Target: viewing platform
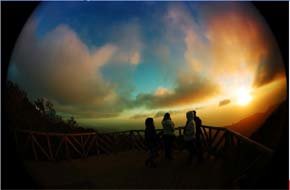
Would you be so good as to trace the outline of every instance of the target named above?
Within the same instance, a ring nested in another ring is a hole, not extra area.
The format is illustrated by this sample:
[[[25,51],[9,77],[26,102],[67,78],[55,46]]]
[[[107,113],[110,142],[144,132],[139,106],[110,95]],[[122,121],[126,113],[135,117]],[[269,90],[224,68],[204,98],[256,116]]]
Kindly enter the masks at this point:
[[[179,127],[175,129],[176,133],[176,137],[174,149],[174,160],[169,161],[164,159],[163,148],[159,152],[159,156],[157,160],[157,168],[146,168],[144,163],[147,157],[146,146],[144,140],[144,130],[133,130],[121,132],[103,134],[95,133],[51,133],[22,130],[15,130],[15,137],[18,147],[18,151],[22,155],[28,170],[31,175],[41,187],[48,188],[236,188],[253,183],[265,172],[267,165],[271,159],[273,151],[262,145],[229,129],[217,127],[206,126],[202,126],[202,144],[204,155],[204,161],[198,162],[196,158],[189,166],[186,162],[187,153],[182,144],[183,127]],[[157,132],[162,132],[162,130],[157,130]]]

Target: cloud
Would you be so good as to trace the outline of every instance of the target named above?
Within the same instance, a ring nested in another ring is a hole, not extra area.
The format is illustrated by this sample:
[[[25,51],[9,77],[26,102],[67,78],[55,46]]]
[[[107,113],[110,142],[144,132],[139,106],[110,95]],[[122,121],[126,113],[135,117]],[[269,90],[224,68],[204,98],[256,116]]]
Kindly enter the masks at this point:
[[[160,63],[168,65],[170,61],[170,49],[166,44],[162,43],[157,43],[155,44],[154,45],[155,49],[153,53],[157,56],[160,61]]]
[[[131,117],[133,119],[144,119],[148,117],[152,117],[152,114],[154,118],[158,118],[163,117],[165,113],[170,113],[171,115],[181,113],[187,113],[185,112],[189,110],[170,110],[168,111],[158,111],[154,113],[155,112],[151,112],[146,114],[136,114]]]
[[[139,94],[136,99],[136,105],[144,105],[150,108],[166,108],[195,103],[205,100],[215,95],[219,92],[219,87],[210,81],[206,79],[202,79],[197,76],[193,76],[190,74],[183,74],[178,77],[177,84],[176,88],[170,93],[164,94],[161,96],[156,94],[143,93],[145,94]]]
[[[267,46],[266,45],[262,36],[263,32],[261,27],[256,20],[251,17],[244,14],[239,11],[235,12],[227,11],[228,12],[215,14],[208,22],[208,31],[207,35],[212,45],[213,59],[217,61],[215,61],[213,67],[215,71],[213,71],[219,73],[222,75],[226,75],[229,73],[233,74],[237,74],[252,75],[252,72],[255,68],[259,61],[259,56],[264,53]]]
[[[101,111],[96,109],[91,109],[87,107],[83,107],[82,109],[78,107],[74,107],[71,109],[64,108],[64,109],[60,107],[62,105],[58,105],[57,110],[60,114],[66,115],[70,115],[75,117],[77,119],[88,119],[92,118],[97,119],[107,118],[111,118],[119,116],[119,112],[118,111],[106,112]]]
[[[159,118],[164,116],[166,114],[164,113],[168,113],[164,111],[160,111],[158,112],[154,115],[154,118]]]
[[[175,38],[179,41],[183,41],[184,48],[184,60],[190,70],[193,72],[201,73],[208,69],[207,65],[209,61],[208,60],[209,54],[208,49],[208,45],[205,39],[204,32],[201,26],[188,8],[188,7],[181,5],[183,4],[175,3],[168,7],[168,12],[165,18],[165,22],[168,29],[168,33],[169,38]]]
[[[155,113],[154,118],[157,118],[164,117],[165,113],[170,113],[171,115],[180,113],[185,112],[187,111],[185,110],[170,110],[168,111],[159,111]]]
[[[186,114],[186,112],[190,111],[191,110],[196,110],[194,111],[200,110],[206,107],[194,107],[191,109],[176,109],[165,111],[159,111],[155,113],[154,118],[159,118],[164,116],[166,112],[167,114],[167,112],[170,113],[172,115],[181,114],[179,113]]]
[[[158,87],[160,88],[157,88],[154,94],[156,95],[154,96],[159,96],[160,97],[165,96],[170,94],[172,92],[168,89],[163,87]]]
[[[134,119],[144,119],[150,116],[147,114],[136,114],[131,117],[129,118]]]
[[[103,89],[99,87],[104,84],[99,73],[95,74],[95,72],[108,61],[116,49],[113,45],[108,44],[90,53],[86,46],[81,42],[77,36],[71,29],[64,25],[60,25],[41,40],[37,39],[34,32],[35,23],[30,23],[26,27],[21,36],[13,57],[12,64],[19,69],[19,77],[24,77],[25,79],[28,75],[27,81],[37,84],[42,83],[38,86],[43,86],[42,88],[52,87],[59,90],[52,92],[57,94],[60,93],[58,97],[62,97],[69,101],[76,101],[83,96],[78,95],[79,92],[86,92],[88,89],[81,90],[77,88],[85,88],[84,83],[96,81],[96,86],[100,93]],[[73,80],[73,78],[77,78],[79,80]]]
[[[224,106],[231,103],[231,100],[230,99],[227,99],[223,100],[219,102],[219,106]]]
[[[166,31],[164,35],[167,40],[165,44],[156,46],[156,51],[161,57],[167,58],[170,51],[167,47],[171,48],[177,46],[177,44],[181,46],[180,42],[182,42],[184,46],[183,57],[185,62],[176,67],[171,67],[175,69],[175,75],[177,75],[175,88],[171,89],[167,89],[159,86],[153,93],[145,93],[137,95],[135,105],[144,105],[150,108],[165,108],[190,104],[208,99],[220,92],[219,85],[212,80],[207,74],[208,72],[209,56],[207,51],[208,47],[204,41],[204,37],[200,28],[186,7],[179,3],[174,3],[169,6],[163,19],[166,29]]]
[[[285,75],[283,66],[282,62],[283,62],[281,57],[279,53],[277,48],[273,48],[265,55],[260,57],[260,62],[257,68],[254,79],[253,84],[254,87],[260,87],[272,81],[278,77],[280,76],[284,76]]]
[[[140,62],[141,56],[139,51],[137,50],[130,50],[126,51],[122,50],[120,51],[116,54],[114,58],[114,62],[123,63],[129,63],[133,65],[138,65]]]
[[[43,37],[39,38],[36,33],[37,23],[32,20],[25,26],[14,52],[9,72],[9,78],[18,83],[29,93],[36,97],[44,96],[53,101],[58,111],[73,113],[78,117],[114,117],[124,110],[141,106],[145,106],[150,109],[155,108],[168,108],[202,102],[213,97],[221,92],[222,87],[233,89],[245,83],[250,86],[258,87],[269,82],[282,73],[283,69],[281,57],[269,34],[265,32],[265,26],[251,11],[247,12],[232,3],[224,3],[216,7],[209,3],[201,4],[209,7],[204,7],[192,9],[179,3],[170,3],[164,17],[157,17],[163,21],[153,22],[161,25],[148,31],[147,26],[143,26],[138,18],[129,18],[129,20],[110,27],[112,38],[108,38],[106,43],[92,49],[80,40],[79,35],[67,25],[59,25]],[[134,69],[147,64],[152,64],[165,83],[175,86],[171,88],[164,88],[161,83],[154,91],[136,95],[136,100],[132,95],[137,85],[134,80],[135,74]],[[151,43],[151,35],[157,27],[155,35]],[[144,57],[145,51],[149,56]],[[149,38],[145,40],[141,37]]]
[[[279,52],[272,35],[268,28],[264,22],[252,7],[247,4],[235,3],[223,3],[221,7],[215,9],[208,7],[208,11],[204,13],[207,23],[206,36],[211,44],[212,62],[211,72],[213,76],[225,86],[234,87],[244,85],[250,87],[257,87],[274,79],[274,75],[282,73],[283,67]],[[218,75],[213,75],[218,72]]]
[[[214,81],[218,85],[226,92],[233,88],[237,88],[241,86],[256,87],[272,81],[278,76],[284,75],[282,61],[276,45],[271,33],[263,21],[252,7],[245,3],[224,2],[219,4],[211,3],[194,4],[191,8],[192,10],[180,3],[175,3],[169,6],[165,19],[167,29],[167,36],[175,43],[183,38],[184,44],[184,58],[185,66],[194,74],[208,77],[208,80]]]
[[[140,53],[137,51],[136,51],[132,52],[132,54],[130,56],[129,61],[130,63],[135,65],[138,64],[139,64],[140,60]]]
[[[141,52],[143,48],[144,44],[143,46],[141,35],[140,36],[141,30],[140,25],[138,20],[134,19],[132,21],[132,19],[126,23],[122,23],[118,25],[114,28],[112,35],[111,33],[113,43],[117,45],[120,49],[116,54],[113,61],[120,63],[129,63],[133,65],[137,65],[140,63],[141,59]]]
[[[25,26],[17,44],[11,63],[9,74],[9,78],[16,82],[35,98],[38,97],[46,97],[53,101],[58,111],[63,112],[69,112],[81,115],[88,114],[87,111],[96,112],[100,111],[105,113],[110,112],[114,115],[122,110],[123,103],[119,103],[121,99],[115,91],[117,85],[105,80],[101,72],[101,68],[108,64],[119,50],[118,46],[114,44],[108,43],[98,48],[91,50],[81,41],[76,33],[72,29],[65,25],[60,25],[53,30],[49,32],[41,39],[37,38],[36,33],[37,24],[33,19]],[[69,110],[67,105],[73,105]]]
[[[160,56],[162,61],[164,60],[168,62],[169,51],[172,51],[172,47],[180,46],[180,47],[184,45],[183,56],[184,62],[182,59],[180,65],[176,66],[169,65],[164,69],[174,69],[174,75],[178,75],[175,81],[176,85],[174,89],[168,89],[161,87],[157,88],[154,93],[145,93],[137,95],[136,101],[136,105],[144,105],[150,108],[171,107],[178,105],[185,105],[208,99],[214,95],[219,91],[219,86],[209,78],[206,77],[207,69],[207,59],[208,55],[206,50],[207,46],[200,37],[202,32],[199,30],[196,22],[188,10],[181,3],[174,3],[169,6],[163,19],[166,29],[164,36],[166,43],[161,45],[156,46],[156,53]],[[180,44],[181,41],[184,44]]]

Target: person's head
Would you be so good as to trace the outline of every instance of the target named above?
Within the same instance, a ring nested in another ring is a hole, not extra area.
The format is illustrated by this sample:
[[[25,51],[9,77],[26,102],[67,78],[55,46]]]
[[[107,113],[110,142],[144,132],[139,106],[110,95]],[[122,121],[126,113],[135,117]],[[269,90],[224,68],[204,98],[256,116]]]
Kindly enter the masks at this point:
[[[165,120],[171,119],[170,116],[170,114],[168,112],[164,114],[163,122]]]
[[[192,111],[188,111],[186,114],[186,116],[187,120],[191,120],[193,117],[193,112]]]
[[[153,126],[154,128],[154,122],[153,118],[150,117],[146,119],[145,122],[145,126],[148,127],[152,127]]]

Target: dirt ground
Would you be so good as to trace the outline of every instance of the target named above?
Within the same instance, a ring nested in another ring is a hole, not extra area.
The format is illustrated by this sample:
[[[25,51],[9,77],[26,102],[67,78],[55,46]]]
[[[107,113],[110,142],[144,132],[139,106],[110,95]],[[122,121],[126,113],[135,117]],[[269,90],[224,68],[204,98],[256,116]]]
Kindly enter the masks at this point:
[[[144,162],[147,156],[147,152],[126,152],[109,155],[94,156],[84,159],[79,159],[67,161],[52,162],[44,161],[26,161],[26,165],[28,170],[38,183],[45,188],[222,188],[227,186],[234,176],[232,175],[228,165],[221,159],[208,158],[200,164],[195,159],[191,165],[186,164],[187,152],[175,152],[173,161],[165,161],[161,152],[157,162],[157,168],[146,168]]]

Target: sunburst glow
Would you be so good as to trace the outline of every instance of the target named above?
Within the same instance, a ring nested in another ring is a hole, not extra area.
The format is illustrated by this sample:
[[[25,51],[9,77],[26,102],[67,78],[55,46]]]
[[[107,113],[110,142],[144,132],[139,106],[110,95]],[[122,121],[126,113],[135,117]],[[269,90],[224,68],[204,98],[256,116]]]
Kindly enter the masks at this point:
[[[237,90],[236,99],[237,97],[237,103],[242,106],[248,105],[251,102],[252,98],[250,91],[251,90],[249,90],[245,88],[241,88]]]
[[[47,2],[43,2],[27,22],[19,37],[9,65],[8,79],[17,84],[26,92],[32,102],[41,96],[52,102],[57,114],[68,120],[72,115],[81,126],[110,130],[144,129],[144,122],[147,117],[153,117],[157,127],[162,127],[161,122],[165,112],[170,112],[176,126],[185,126],[185,112],[195,109],[205,125],[218,126],[229,126],[249,116],[268,110],[268,107],[275,106],[285,99],[287,92],[286,78],[282,59],[276,43],[266,23],[251,3],[229,2],[220,3],[187,1],[183,2],[141,2],[132,3],[123,2],[92,2],[84,4],[80,2],[70,3],[59,2],[52,6]]]

